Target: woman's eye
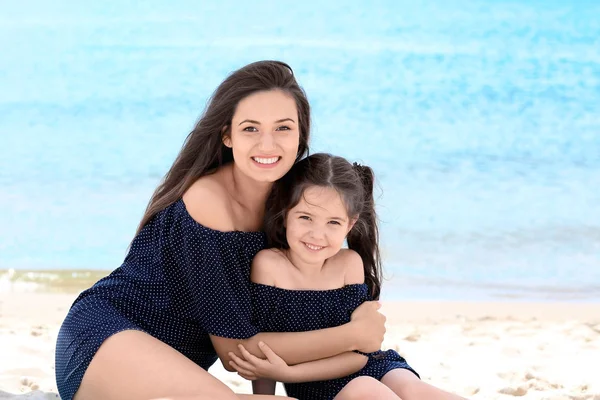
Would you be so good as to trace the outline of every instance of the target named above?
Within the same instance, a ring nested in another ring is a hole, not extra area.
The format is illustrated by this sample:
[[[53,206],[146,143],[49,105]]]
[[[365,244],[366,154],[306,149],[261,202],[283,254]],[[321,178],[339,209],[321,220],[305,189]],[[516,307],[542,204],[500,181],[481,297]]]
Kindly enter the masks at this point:
[[[278,131],[285,130],[290,130],[291,128],[287,126],[282,126],[277,128]]]
[[[310,220],[310,217],[306,216],[300,216],[299,219],[308,220]]]
[[[330,224],[339,225],[341,225],[339,221],[330,221]]]
[[[249,127],[245,127],[243,130],[243,131],[250,132],[255,132],[259,131],[254,127],[250,126]]]

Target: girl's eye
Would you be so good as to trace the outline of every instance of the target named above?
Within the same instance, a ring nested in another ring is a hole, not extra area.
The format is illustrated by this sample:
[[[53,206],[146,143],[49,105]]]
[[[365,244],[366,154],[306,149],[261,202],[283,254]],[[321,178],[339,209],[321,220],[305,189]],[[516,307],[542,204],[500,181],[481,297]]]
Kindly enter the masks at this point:
[[[284,130],[290,130],[291,128],[287,126],[282,126],[276,129],[279,131]]]
[[[250,126],[243,128],[243,131],[250,132],[255,132],[259,131],[254,127]]]
[[[339,221],[331,221],[328,223],[336,225],[341,225]]]
[[[299,219],[310,220],[310,217],[306,216],[300,216]]]

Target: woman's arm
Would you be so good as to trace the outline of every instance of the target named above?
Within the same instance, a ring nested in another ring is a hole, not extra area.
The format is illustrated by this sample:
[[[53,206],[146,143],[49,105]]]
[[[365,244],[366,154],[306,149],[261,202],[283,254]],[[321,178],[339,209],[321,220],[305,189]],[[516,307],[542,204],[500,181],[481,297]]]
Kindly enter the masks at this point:
[[[289,365],[293,365],[330,357],[343,353],[355,350],[359,350],[366,353],[379,350],[383,341],[385,330],[385,316],[379,313],[380,303],[373,301],[362,303],[352,314],[350,322],[341,326],[319,330],[303,332],[288,332],[280,333],[262,332],[250,338],[242,340],[225,338],[211,335],[210,337],[214,347],[224,367],[229,371],[235,371],[229,364],[230,358],[227,354],[231,352],[241,357],[238,346],[240,343],[253,355],[261,358],[262,354],[258,346],[258,342],[264,342]]]
[[[258,342],[264,342],[280,357],[289,365],[293,365],[335,356],[339,354],[355,350],[360,350],[367,353],[379,350],[385,333],[385,317],[377,311],[381,305],[377,302],[365,302],[355,309],[351,316],[350,322],[341,326],[312,331],[275,333],[271,332],[262,332],[250,338],[243,340],[228,339],[215,336],[210,336],[214,347],[226,370],[232,371],[229,361],[228,353],[233,353],[240,356],[238,344],[242,344],[250,353],[258,357],[263,356],[258,347]],[[281,272],[282,268],[280,264],[281,257],[278,253],[268,250],[263,250],[256,255],[252,262],[251,279],[254,283],[276,286],[276,278]],[[351,265],[353,270],[357,271],[354,281],[348,281],[346,284],[364,281],[364,273],[360,256],[354,252],[345,252],[344,265]]]

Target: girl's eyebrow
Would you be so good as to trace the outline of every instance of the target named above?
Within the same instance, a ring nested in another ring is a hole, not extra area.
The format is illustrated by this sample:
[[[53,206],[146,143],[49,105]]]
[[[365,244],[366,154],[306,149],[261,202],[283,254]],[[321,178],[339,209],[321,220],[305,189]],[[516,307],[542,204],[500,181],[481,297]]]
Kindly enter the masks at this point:
[[[296,210],[295,212],[294,210],[294,214],[302,214],[310,216],[314,216],[314,215],[308,212],[300,210]],[[347,219],[340,217],[329,217],[328,219],[341,221],[345,221]]]

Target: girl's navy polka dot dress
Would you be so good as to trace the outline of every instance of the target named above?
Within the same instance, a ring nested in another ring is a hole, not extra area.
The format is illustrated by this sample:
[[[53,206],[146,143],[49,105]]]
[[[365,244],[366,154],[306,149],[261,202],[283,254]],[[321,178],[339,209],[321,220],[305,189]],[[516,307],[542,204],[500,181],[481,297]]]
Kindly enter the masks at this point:
[[[71,400],[78,389],[85,371],[101,344],[112,335],[123,330],[138,330],[148,333],[174,348],[206,370],[218,359],[208,334],[229,338],[245,339],[259,333],[251,323],[251,306],[249,278],[251,260],[266,244],[264,232],[222,232],[209,229],[197,223],[188,213],[181,199],[156,215],[135,238],[123,264],[108,276],[80,294],[73,304],[59,332],[56,349],[56,379],[59,392],[62,400]]]
[[[271,332],[297,332],[323,329],[341,325],[350,321],[351,314],[360,304],[369,299],[367,284],[360,284],[348,285],[340,289],[324,290],[289,290],[261,284],[251,283],[251,290],[253,305],[253,323],[260,331]],[[322,400],[333,399],[345,385],[358,376],[369,376],[379,380],[389,371],[400,368],[409,370],[418,375],[396,351],[388,350],[369,354],[367,364],[359,371],[346,377],[332,380],[302,383],[290,383],[284,384],[288,396],[303,400]]]

